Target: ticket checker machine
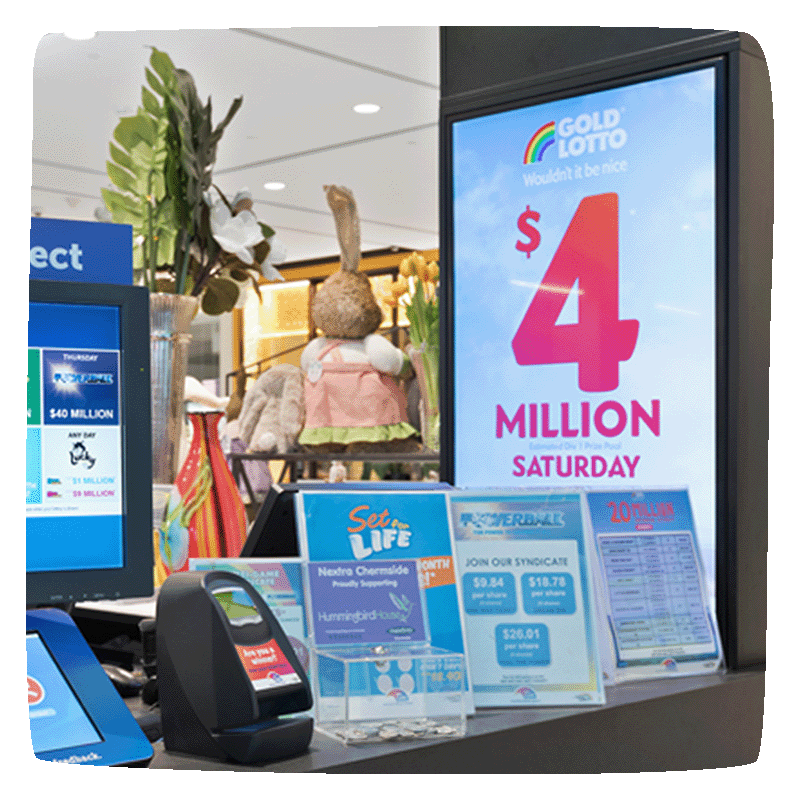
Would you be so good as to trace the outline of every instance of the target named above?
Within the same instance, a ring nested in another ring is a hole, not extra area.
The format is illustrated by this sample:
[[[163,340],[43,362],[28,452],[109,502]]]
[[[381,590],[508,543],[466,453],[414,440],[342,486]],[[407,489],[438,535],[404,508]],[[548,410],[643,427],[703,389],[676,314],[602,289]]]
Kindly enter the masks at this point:
[[[308,679],[278,621],[255,589],[240,576],[223,571],[174,573],[161,587],[156,609],[158,677],[164,749],[243,763],[270,761],[298,754],[308,748],[314,723],[309,716],[298,714],[311,708],[312,698]]]

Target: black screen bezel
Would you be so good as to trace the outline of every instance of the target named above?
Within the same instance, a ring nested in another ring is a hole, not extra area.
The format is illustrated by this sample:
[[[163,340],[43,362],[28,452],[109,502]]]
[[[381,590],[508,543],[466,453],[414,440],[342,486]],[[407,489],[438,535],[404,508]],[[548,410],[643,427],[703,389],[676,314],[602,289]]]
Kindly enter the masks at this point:
[[[117,307],[120,315],[120,408],[123,500],[123,566],[119,568],[54,571],[26,573],[26,606],[69,605],[78,601],[146,597],[153,595],[152,464],[149,324],[149,292],[145,287],[29,279],[29,302]]]

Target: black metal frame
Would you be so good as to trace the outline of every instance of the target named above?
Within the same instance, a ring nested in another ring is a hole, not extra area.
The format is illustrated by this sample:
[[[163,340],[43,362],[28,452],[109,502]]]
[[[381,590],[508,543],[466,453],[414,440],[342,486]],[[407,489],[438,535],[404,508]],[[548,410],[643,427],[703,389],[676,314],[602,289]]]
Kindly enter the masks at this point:
[[[81,305],[116,306],[120,311],[120,384],[122,441],[121,446],[123,475],[124,563],[123,568],[31,573],[26,574],[26,605],[61,604],[67,606],[81,600],[108,599],[150,596],[153,591],[152,488],[148,477],[152,471],[151,408],[149,327],[149,292],[145,287],[56,281],[30,280],[30,302],[65,303]]]

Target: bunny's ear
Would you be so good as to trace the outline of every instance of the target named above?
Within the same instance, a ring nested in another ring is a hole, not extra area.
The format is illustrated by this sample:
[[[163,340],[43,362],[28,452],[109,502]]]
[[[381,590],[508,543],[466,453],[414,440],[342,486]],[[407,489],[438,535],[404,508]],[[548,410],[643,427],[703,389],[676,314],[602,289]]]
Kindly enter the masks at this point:
[[[341,269],[350,272],[357,272],[360,261],[361,249],[360,227],[355,200],[352,191],[345,187],[327,184],[324,188],[329,206],[333,213],[341,254]]]

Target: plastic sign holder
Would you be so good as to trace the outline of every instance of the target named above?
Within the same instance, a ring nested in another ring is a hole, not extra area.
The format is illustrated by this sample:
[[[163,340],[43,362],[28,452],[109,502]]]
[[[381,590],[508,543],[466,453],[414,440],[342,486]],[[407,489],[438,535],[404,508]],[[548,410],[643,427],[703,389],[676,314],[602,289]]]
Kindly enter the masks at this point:
[[[708,588],[688,488],[674,488],[587,492],[587,502],[595,546],[596,571],[605,631],[603,662],[608,684],[654,678],[709,674],[724,668],[724,659],[715,615],[709,599]]]
[[[316,718],[317,727],[324,733],[347,744],[434,739],[464,736],[466,728],[465,663],[463,655],[425,644],[421,645],[382,645],[348,648],[329,647],[312,649]]]
[[[467,700],[465,655],[431,645],[418,561],[408,560],[353,562],[311,562],[306,564],[307,612],[312,645],[311,654],[316,724],[320,731],[347,744],[463,736],[466,728]]]
[[[165,749],[243,763],[266,762],[295,755],[307,749],[313,732],[313,720],[308,716],[296,714],[312,707],[310,683],[286,635],[263,599],[247,580],[228,571],[173,573],[161,587],[156,609],[158,678]]]

